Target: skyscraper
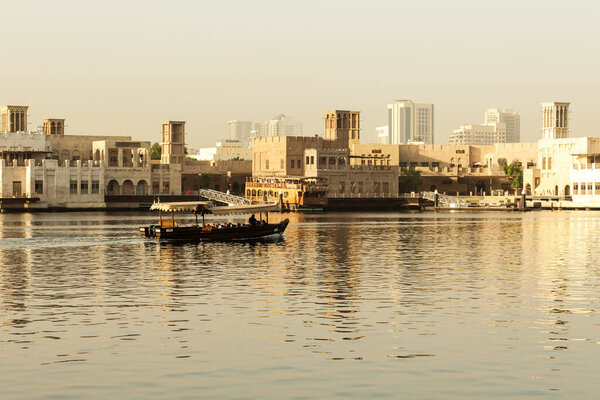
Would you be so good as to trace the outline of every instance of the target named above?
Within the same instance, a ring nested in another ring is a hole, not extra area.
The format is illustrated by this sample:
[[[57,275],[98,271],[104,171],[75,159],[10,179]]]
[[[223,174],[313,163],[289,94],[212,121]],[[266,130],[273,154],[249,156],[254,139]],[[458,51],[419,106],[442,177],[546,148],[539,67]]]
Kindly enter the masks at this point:
[[[485,113],[485,124],[488,125],[496,123],[502,123],[506,125],[506,143],[513,143],[520,142],[520,116],[518,111],[493,108],[489,108]]]
[[[243,143],[248,143],[248,139],[252,130],[253,123],[249,121],[236,120],[232,120],[227,122],[228,132],[229,139],[233,140],[237,140]]]
[[[415,103],[410,100],[395,100],[394,103],[388,105],[388,121],[390,141],[391,144],[423,143],[430,144],[434,143],[434,104],[421,104]]]
[[[303,127],[302,122],[292,117],[282,114],[280,114],[273,118],[273,119],[255,124],[254,131],[254,137],[275,136],[303,136]]]

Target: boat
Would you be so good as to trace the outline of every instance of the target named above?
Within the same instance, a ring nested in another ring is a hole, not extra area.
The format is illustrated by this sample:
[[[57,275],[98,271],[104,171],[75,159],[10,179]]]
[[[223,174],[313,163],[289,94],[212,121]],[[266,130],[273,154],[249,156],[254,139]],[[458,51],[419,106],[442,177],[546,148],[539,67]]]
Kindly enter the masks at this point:
[[[297,211],[311,211],[322,210],[327,204],[327,193],[330,188],[323,178],[296,177],[254,177],[247,179],[245,197],[251,201],[274,202],[279,203],[282,210]]]
[[[234,240],[255,239],[273,235],[282,235],[289,224],[289,219],[285,219],[277,223],[268,223],[268,212],[279,210],[279,205],[275,203],[269,204],[261,204],[218,206],[214,206],[211,201],[194,201],[192,202],[158,202],[151,205],[150,210],[158,210],[159,214],[158,224],[139,228],[140,234],[147,238],[154,238],[163,241],[213,241]],[[254,223],[206,223],[205,218],[207,214],[217,215],[254,214],[260,216]],[[193,212],[197,218],[195,224],[181,227],[175,219],[175,212]],[[170,213],[170,218],[164,218],[163,213]],[[199,216],[202,218],[201,222],[197,221]]]

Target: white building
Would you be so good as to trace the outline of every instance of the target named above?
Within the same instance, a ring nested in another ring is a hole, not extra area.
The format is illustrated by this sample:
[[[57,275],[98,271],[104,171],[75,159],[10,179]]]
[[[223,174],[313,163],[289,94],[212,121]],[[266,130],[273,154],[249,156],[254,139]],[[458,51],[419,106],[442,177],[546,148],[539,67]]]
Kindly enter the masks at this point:
[[[376,129],[377,143],[384,144],[390,144],[389,129],[388,125],[384,126],[376,127]]]
[[[449,139],[449,144],[462,145],[492,145],[498,143],[506,143],[506,125],[502,123],[493,123],[491,124],[483,125],[469,124],[463,125],[458,129],[454,130]]]
[[[543,113],[542,125],[543,131],[543,138],[538,141],[538,157],[537,168],[524,170],[524,188],[527,194],[538,196],[550,197],[557,207],[594,208],[600,208],[600,138],[586,137],[569,138],[569,103],[561,102],[542,103]]]
[[[237,140],[241,142],[247,143],[251,133],[253,127],[253,123],[249,121],[237,120],[227,121],[228,136],[230,140]]]
[[[233,160],[251,160],[252,154],[252,150],[243,143],[237,140],[224,139],[217,142],[215,147],[201,148],[198,155],[192,155],[191,158],[198,160],[212,161]]]
[[[395,100],[393,104],[388,104],[388,121],[390,144],[406,144],[410,142],[420,142],[430,144],[434,144],[434,108],[433,104],[419,104],[415,103],[410,100]]]
[[[504,109],[490,108],[485,111],[485,124],[487,125],[495,123],[504,123],[506,126],[506,143],[516,143],[520,142],[520,116],[517,111]]]

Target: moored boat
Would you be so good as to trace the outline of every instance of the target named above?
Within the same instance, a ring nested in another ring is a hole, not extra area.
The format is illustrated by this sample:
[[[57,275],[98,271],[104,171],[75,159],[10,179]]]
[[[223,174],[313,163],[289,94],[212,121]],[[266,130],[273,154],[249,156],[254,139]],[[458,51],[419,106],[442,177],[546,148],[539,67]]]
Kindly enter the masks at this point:
[[[139,228],[141,235],[148,238],[173,241],[232,240],[254,239],[272,235],[282,235],[287,227],[289,220],[285,219],[277,223],[268,223],[268,212],[280,210],[277,204],[244,205],[224,206],[215,206],[209,201],[197,201],[195,202],[174,202],[156,203],[151,206],[150,210],[158,210],[159,214],[158,224]],[[259,214],[258,220],[252,219],[254,223],[206,223],[205,218],[207,214],[219,215],[250,214]],[[196,219],[196,223],[188,226],[180,226],[174,216],[176,212],[194,212]],[[170,213],[170,218],[164,218],[163,213]],[[264,213],[265,219],[261,218]],[[199,215],[202,220],[198,221]]]
[[[245,197],[251,201],[275,202],[279,203],[281,209],[293,211],[309,211],[322,210],[327,204],[327,193],[330,187],[323,179],[318,178],[296,177],[254,177],[246,180],[246,190]]]

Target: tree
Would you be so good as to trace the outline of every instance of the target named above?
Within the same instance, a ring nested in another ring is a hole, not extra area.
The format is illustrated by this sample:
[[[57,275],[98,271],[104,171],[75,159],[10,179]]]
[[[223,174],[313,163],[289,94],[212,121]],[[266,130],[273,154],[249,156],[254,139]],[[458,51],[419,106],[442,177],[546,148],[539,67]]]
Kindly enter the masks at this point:
[[[151,155],[150,153],[151,160],[160,160],[161,158],[161,147],[159,143],[153,143],[151,147]]]
[[[419,187],[422,185],[423,181],[420,171],[414,170],[415,169],[410,169],[402,172],[402,176],[404,177],[404,181],[410,191],[418,191]]]
[[[518,189],[523,187],[523,170],[522,165],[520,161],[514,161],[510,164],[504,163],[503,168],[504,173],[508,177],[511,188]]]

